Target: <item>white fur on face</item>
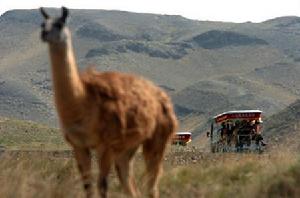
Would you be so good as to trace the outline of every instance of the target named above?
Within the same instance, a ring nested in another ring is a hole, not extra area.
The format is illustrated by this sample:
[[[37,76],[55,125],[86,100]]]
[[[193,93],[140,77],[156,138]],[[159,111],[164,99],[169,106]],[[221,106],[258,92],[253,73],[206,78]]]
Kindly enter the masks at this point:
[[[47,19],[42,25],[42,31],[41,36],[43,41],[51,43],[64,43],[67,39],[68,33],[67,29],[64,24],[60,21],[59,20]]]

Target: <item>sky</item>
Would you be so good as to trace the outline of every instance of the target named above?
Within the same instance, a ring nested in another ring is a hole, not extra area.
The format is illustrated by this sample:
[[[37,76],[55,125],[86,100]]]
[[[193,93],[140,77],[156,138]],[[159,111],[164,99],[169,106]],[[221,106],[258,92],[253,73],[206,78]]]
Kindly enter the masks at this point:
[[[215,21],[238,22],[244,22],[248,21],[255,22],[260,22],[277,17],[286,16],[300,16],[300,0],[183,0],[114,0],[43,0],[45,1],[37,0],[0,0],[0,14],[1,14],[8,10],[15,9],[30,9],[42,7],[58,7],[65,6],[69,8],[84,9],[94,9],[117,10],[129,11],[141,13],[170,14],[168,15],[181,15],[190,19]]]

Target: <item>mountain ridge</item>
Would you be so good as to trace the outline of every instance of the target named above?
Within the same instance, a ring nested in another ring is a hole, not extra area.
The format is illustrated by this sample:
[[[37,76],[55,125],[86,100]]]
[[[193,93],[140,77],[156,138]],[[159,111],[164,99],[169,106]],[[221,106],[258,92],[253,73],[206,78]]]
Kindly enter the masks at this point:
[[[262,109],[267,115],[271,115],[281,110],[299,98],[300,92],[300,85],[295,77],[290,80],[289,76],[294,76],[300,71],[300,47],[296,44],[299,39],[297,22],[290,24],[298,18],[280,18],[260,23],[230,23],[190,20],[180,16],[132,13],[126,12],[95,10],[76,10],[70,9],[71,15],[68,22],[73,36],[73,41],[76,57],[80,70],[84,69],[86,65],[94,65],[96,69],[103,71],[117,70],[116,71],[135,73],[151,80],[166,90],[172,97],[180,120],[184,122],[186,116],[198,116],[201,121],[198,126],[191,129],[196,134],[202,133],[199,126],[206,123],[205,119],[221,111],[245,108]],[[0,115],[32,120],[53,126],[57,126],[57,119],[52,99],[52,86],[47,48],[39,39],[40,24],[42,20],[38,10],[12,10],[0,16],[0,96]],[[52,15],[59,15],[60,9],[48,9]],[[284,22],[290,26],[275,26]]]

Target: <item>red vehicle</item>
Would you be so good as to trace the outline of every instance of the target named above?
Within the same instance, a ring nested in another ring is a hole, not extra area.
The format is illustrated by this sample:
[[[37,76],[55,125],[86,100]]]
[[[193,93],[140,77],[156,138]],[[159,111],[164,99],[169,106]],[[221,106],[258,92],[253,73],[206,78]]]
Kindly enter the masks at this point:
[[[210,139],[211,143],[211,148],[212,152],[217,152],[240,151],[263,151],[265,146],[262,135],[262,111],[258,110],[240,110],[238,111],[231,111],[225,112],[215,116],[212,121],[211,126],[211,130],[209,134]]]
[[[191,132],[177,132],[174,138],[173,139],[172,144],[176,145],[180,145],[185,146],[190,142],[192,141],[192,137]]]

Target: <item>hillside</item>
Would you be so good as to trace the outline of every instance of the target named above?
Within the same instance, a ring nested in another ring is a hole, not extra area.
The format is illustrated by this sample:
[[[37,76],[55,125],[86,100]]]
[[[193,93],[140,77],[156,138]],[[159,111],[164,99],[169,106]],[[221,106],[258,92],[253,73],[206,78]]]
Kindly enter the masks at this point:
[[[273,144],[272,146],[276,146],[280,145],[293,151],[299,151],[300,145],[299,141],[300,135],[300,100],[297,100],[297,101],[293,103],[281,111],[275,114],[268,118],[264,124],[265,128],[264,129],[265,134],[271,144]]]
[[[12,150],[10,149],[25,150],[59,150],[69,148],[64,141],[63,136],[59,130],[54,128],[50,128],[47,126],[33,122],[19,120],[0,117],[0,149],[5,149]]]
[[[190,20],[180,16],[145,14],[141,14],[118,11],[94,10],[71,10],[71,16],[68,22],[73,35],[74,46],[79,66],[82,70],[88,65],[92,65],[101,71],[115,70],[140,74],[153,81],[167,91],[173,97],[177,114],[182,122],[182,130],[192,130],[198,135],[201,131],[201,126],[206,123],[207,119],[217,113],[228,110],[250,108],[263,110],[267,116],[278,112],[299,98],[300,83],[298,83],[300,48],[297,44],[300,39],[299,31],[300,27],[298,17],[277,18],[261,23],[244,23],[240,24]],[[52,126],[57,126],[57,117],[54,110],[52,99],[52,87],[47,48],[39,39],[40,24],[42,20],[38,10],[14,10],[4,13],[0,18],[0,115],[16,118],[35,121]],[[58,9],[48,9],[54,15],[59,13]]]

